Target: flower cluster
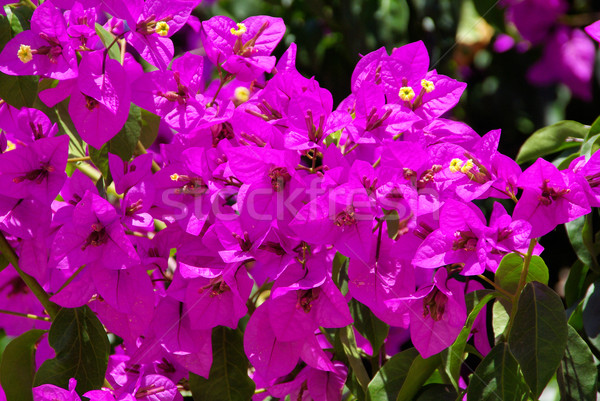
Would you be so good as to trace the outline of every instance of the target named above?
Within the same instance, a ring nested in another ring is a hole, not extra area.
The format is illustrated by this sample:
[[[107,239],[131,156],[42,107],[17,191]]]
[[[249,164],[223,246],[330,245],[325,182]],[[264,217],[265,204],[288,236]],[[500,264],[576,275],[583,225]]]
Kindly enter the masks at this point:
[[[34,11],[30,28],[12,38],[0,53],[0,72],[13,75],[39,75],[53,83],[38,96],[49,108],[68,98],[68,113],[81,140],[98,150],[123,129],[133,104],[158,116],[172,134],[172,141],[127,161],[109,152],[107,162],[113,182],[108,191],[78,169],[66,176],[70,140],[40,110],[0,105],[0,228],[19,256],[20,269],[36,279],[54,303],[66,308],[89,305],[109,331],[123,340],[110,360],[107,379],[112,387],[85,393],[92,400],[182,400],[176,385],[191,372],[208,378],[212,361],[211,331],[216,327],[244,328],[244,349],[252,367],[250,374],[257,386],[273,397],[299,399],[306,393],[315,399],[339,399],[349,369],[335,356],[327,330],[352,325],[351,298],[367,306],[381,321],[409,333],[413,344],[425,359],[452,345],[468,318],[464,295],[480,287],[476,279],[487,272],[494,273],[504,254],[527,252],[530,241],[600,205],[600,154],[574,160],[566,171],[540,159],[523,172],[514,161],[498,152],[499,130],[480,136],[465,124],[445,118],[467,86],[433,70],[424,43],[414,42],[387,53],[383,48],[361,57],[351,79],[351,94],[335,108],[331,93],[295,70],[296,45],[292,44],[278,61],[272,54],[286,31],[281,19],[258,15],[238,23],[224,16],[203,21],[200,30],[205,56],[189,52],[175,59],[170,37],[186,23],[197,1],[46,0]],[[0,302],[22,313],[45,314],[14,268],[0,272]],[[49,323],[2,314],[0,324],[11,336]],[[35,388],[36,399],[78,400],[73,381],[68,390],[46,385]],[[485,330],[474,330],[478,351],[485,355],[491,347]],[[498,199],[487,218],[474,202],[483,199]],[[377,352],[356,332],[358,344],[368,353]],[[207,84],[204,77],[210,63],[218,76]],[[106,43],[98,32],[108,32],[113,39]],[[514,204],[512,216],[502,204]]]

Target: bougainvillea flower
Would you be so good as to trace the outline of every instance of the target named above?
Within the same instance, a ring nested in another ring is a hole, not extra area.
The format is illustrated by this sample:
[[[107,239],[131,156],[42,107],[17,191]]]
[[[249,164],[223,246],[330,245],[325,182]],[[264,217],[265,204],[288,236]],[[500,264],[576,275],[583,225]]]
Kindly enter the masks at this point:
[[[33,388],[33,396],[35,401],[81,401],[81,399],[77,393],[76,394],[75,388],[77,383],[76,379],[72,378],[69,381],[68,390],[59,387],[51,384],[44,384]]]
[[[176,129],[193,129],[205,113],[204,97],[198,93],[202,84],[203,58],[197,55],[188,53],[172,62],[171,71],[154,71],[141,75],[133,84],[133,102],[139,106],[162,117],[167,124]]]
[[[590,208],[585,191],[577,178],[567,172],[561,172],[552,164],[540,158],[520,175],[517,185],[524,190],[514,210],[512,218],[526,220],[532,225],[531,237],[539,237],[554,229],[557,225],[571,221],[590,212]]]
[[[101,197],[90,192],[86,192],[83,198],[74,209],[72,221],[64,225],[57,233],[52,248],[51,260],[61,268],[77,268],[85,264],[95,263],[103,268],[114,269],[119,269],[139,263],[139,257],[126,235],[115,210],[113,206]]]
[[[65,21],[60,11],[50,2],[45,2],[36,8],[31,19],[31,29],[19,33],[7,43],[0,54],[0,71],[9,75],[40,75],[62,80],[77,77],[77,60],[67,32]]]
[[[202,22],[201,39],[208,58],[214,64],[220,66],[241,81],[250,81],[256,78],[263,72],[271,72],[277,59],[271,54],[285,33],[285,26],[282,19],[266,16],[254,16],[246,19],[239,24],[225,16],[216,16],[206,21]]]
[[[49,205],[59,192],[66,179],[65,169],[68,155],[69,138],[65,136],[41,139],[26,147],[21,147],[0,155],[0,194],[11,197],[20,198],[32,197],[45,204]]]
[[[447,348],[453,343],[463,327],[467,318],[464,294],[465,289],[464,284],[449,277],[445,268],[441,268],[436,273],[433,283],[418,290],[414,295],[415,300],[411,302],[409,307],[410,315],[410,326],[411,340],[423,358],[427,358]]]

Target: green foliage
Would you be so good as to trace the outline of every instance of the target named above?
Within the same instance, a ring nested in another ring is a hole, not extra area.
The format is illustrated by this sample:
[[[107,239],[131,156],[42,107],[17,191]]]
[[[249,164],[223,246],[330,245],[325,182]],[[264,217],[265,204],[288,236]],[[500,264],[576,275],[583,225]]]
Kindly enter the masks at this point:
[[[368,307],[354,299],[349,302],[350,311],[354,320],[354,327],[364,338],[368,340],[372,347],[374,355],[378,355],[381,348],[388,334],[389,326],[376,317]]]
[[[594,363],[594,357],[588,346],[573,327],[569,326],[567,346],[557,374],[557,378],[560,390],[562,400],[575,401],[596,400],[598,371]]]
[[[213,360],[209,375],[209,380],[190,372],[190,386],[194,399],[206,401],[245,401],[250,399],[254,393],[255,385],[248,375],[248,360],[244,352],[243,343],[243,334],[239,331],[220,326],[214,328],[212,334]]]
[[[496,272],[494,280],[497,285],[510,293],[515,293],[518,287],[519,280],[523,269],[523,258],[517,254],[507,254],[502,260]],[[526,282],[536,281],[544,284],[548,284],[549,274],[547,266],[542,258],[534,255],[531,259],[529,266]]]
[[[2,355],[2,359],[0,365],[0,379],[7,401],[33,401],[32,388],[35,370],[35,353],[36,345],[40,338],[46,331],[33,329],[26,332],[11,341],[6,347]]]
[[[523,163],[533,161],[540,157],[550,155],[566,149],[580,146],[580,143],[572,139],[584,139],[589,130],[588,127],[576,121],[560,121],[560,122],[540,129],[532,134],[525,142],[522,146],[516,158],[517,163]]]
[[[48,340],[50,345],[55,351],[56,357],[45,361],[35,375],[34,386],[50,383],[63,388],[67,388],[69,379],[74,377],[77,381],[77,393],[82,394],[87,391],[98,389],[102,386],[106,372],[110,347],[107,335],[101,323],[88,306],[76,308],[62,308],[58,313],[50,328]]]
[[[471,378],[467,391],[467,401],[494,401],[499,399],[507,401],[519,401],[525,399],[527,388],[522,381],[517,361],[510,351],[508,344],[501,342],[493,348],[477,367]]]
[[[411,348],[395,355],[385,363],[381,369],[376,374],[368,385],[367,392],[367,401],[395,401],[413,362],[419,356],[418,352],[415,348]]]
[[[526,285],[520,296],[512,328],[508,338],[510,350],[518,362],[526,382],[533,394],[538,398],[544,388],[557,369],[564,354],[568,335],[567,323],[561,299],[555,292],[545,285],[534,281]]]

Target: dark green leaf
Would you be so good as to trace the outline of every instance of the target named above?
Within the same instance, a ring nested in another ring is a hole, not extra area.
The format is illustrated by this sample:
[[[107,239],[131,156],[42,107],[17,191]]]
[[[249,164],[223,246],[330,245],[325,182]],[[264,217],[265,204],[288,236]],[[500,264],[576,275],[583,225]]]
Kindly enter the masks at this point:
[[[109,167],[108,158],[108,144],[104,144],[99,150],[91,146],[88,146],[88,151],[92,162],[98,169],[102,174],[108,185],[112,180]]]
[[[439,353],[424,360],[420,355],[414,359],[408,372],[405,380],[398,394],[397,401],[406,401],[413,400],[415,396],[427,380],[441,363],[441,359]]]
[[[0,253],[0,272],[5,268],[8,266],[9,262],[4,255]]]
[[[96,32],[100,38],[106,49],[111,46],[108,53],[110,58],[115,60],[120,61],[120,49],[118,43],[113,43],[115,36],[110,33],[103,28],[103,26],[96,22],[95,28]]]
[[[512,353],[518,361],[527,384],[535,396],[539,396],[550,379],[556,371],[564,354],[568,335],[567,322],[562,302],[559,296],[546,285],[534,281],[526,285],[520,296],[517,309],[509,336],[508,341]]]
[[[46,331],[44,330],[29,330],[9,343],[3,353],[0,368],[0,381],[6,396],[6,401],[33,401],[32,389],[35,370],[35,347],[40,338]]]
[[[433,383],[424,386],[417,396],[415,401],[455,401],[458,395],[456,391],[452,386],[443,384]]]
[[[594,357],[588,346],[573,327],[569,326],[567,347],[558,372],[557,377],[561,395],[561,400],[573,401],[596,400],[596,396],[597,390],[596,385],[598,373],[594,363]]]
[[[520,374],[517,361],[511,353],[508,344],[504,343],[498,343],[479,364],[471,378],[467,391],[467,400],[483,401],[488,400],[492,401],[501,400],[505,401],[522,400],[527,392],[527,388],[523,382]]]
[[[572,266],[565,284],[565,299],[567,307],[570,307],[577,303],[585,294],[585,282],[586,276],[590,268],[578,259]]]
[[[30,23],[33,11],[30,7],[24,6],[20,6],[18,7],[9,7],[6,13],[7,17],[10,21],[12,31],[15,35],[25,30],[30,30]],[[4,44],[1,45],[4,46]]]
[[[352,325],[350,325],[339,329],[339,335],[343,349],[353,373],[358,381],[363,391],[366,393],[370,379],[362,362],[360,352],[356,344],[355,338]]]
[[[419,354],[415,348],[411,348],[396,354],[384,364],[371,381],[368,386],[367,393],[367,401],[395,401],[411,366],[414,360]]]
[[[590,341],[596,348],[600,349],[600,281],[596,281],[588,290],[586,296],[583,302],[583,309],[582,316],[584,331]]]
[[[597,263],[593,251],[594,247],[593,234],[591,222],[591,215],[587,215],[566,223],[565,226],[570,242],[578,257],[584,264],[591,266]]]
[[[0,98],[2,99],[7,103],[17,108],[28,107],[32,106],[37,95],[37,89],[39,77],[37,76],[13,76],[0,73]]]
[[[248,375],[248,360],[244,352],[243,343],[243,334],[238,330],[234,330],[220,326],[214,328],[212,334],[213,360],[209,375],[209,380],[190,372],[190,386],[194,399],[206,401],[246,401],[251,399],[255,389],[255,385]]]
[[[161,118],[158,116],[144,109],[140,109],[141,111],[141,125],[142,123],[141,131],[139,139],[143,146],[147,149],[153,144],[157,137],[158,133],[159,126]]]
[[[522,146],[517,156],[516,160],[519,164],[537,159],[539,157],[555,153],[562,150],[572,147],[577,147],[581,144],[575,141],[571,141],[570,138],[584,138],[588,132],[589,128],[579,122],[567,120],[568,121],[562,121],[541,129],[533,133],[525,142]]]
[[[48,383],[56,385],[63,388],[67,388],[69,379],[73,377],[77,380],[77,393],[82,394],[87,391],[100,388],[104,381],[110,349],[109,341],[103,326],[88,306],[76,308],[62,308],[58,313],[50,329],[48,341],[56,353],[56,357],[45,361],[41,366],[35,376],[34,382],[35,386]]]
[[[354,326],[359,333],[366,339],[368,340],[372,347],[374,356],[378,355],[380,349],[388,334],[389,326],[376,317],[368,307],[361,303],[353,299],[349,304],[351,313],[354,320]]]
[[[502,288],[513,294],[517,289],[523,267],[523,258],[517,254],[507,254],[501,261],[496,273],[494,281]],[[528,271],[526,282],[537,281],[544,284],[548,284],[549,275],[547,266],[541,257],[534,255],[531,260]]]
[[[473,324],[479,313],[486,305],[490,300],[494,299],[497,295],[496,293],[490,293],[486,295],[478,302],[470,313],[464,326],[454,343],[444,352],[442,354],[442,358],[444,365],[445,371],[456,391],[459,391],[459,382],[460,368],[463,362],[466,343],[469,337]]]
[[[131,104],[128,118],[125,124],[118,134],[114,137],[106,144],[108,152],[119,156],[124,161],[129,161],[131,158],[135,149],[142,130],[142,123],[141,110],[138,106]]]

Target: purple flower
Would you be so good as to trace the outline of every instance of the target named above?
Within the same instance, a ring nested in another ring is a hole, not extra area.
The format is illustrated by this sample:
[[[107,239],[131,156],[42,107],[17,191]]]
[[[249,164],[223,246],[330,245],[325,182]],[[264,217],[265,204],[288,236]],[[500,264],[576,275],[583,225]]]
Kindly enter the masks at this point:
[[[539,237],[554,229],[558,225],[571,221],[590,212],[590,206],[585,192],[578,179],[568,172],[559,171],[554,165],[540,158],[521,175],[517,183],[518,187],[523,188],[523,193],[516,206],[513,213],[513,218],[528,221],[532,227],[531,237]]]
[[[61,388],[51,384],[46,384],[38,386],[33,388],[33,395],[34,401],[81,401],[81,399],[75,391],[76,383],[76,379],[72,378],[69,381],[68,390]]]
[[[56,197],[66,179],[65,169],[67,160],[69,139],[66,135],[61,137],[47,138],[38,140],[26,147],[22,147],[0,155],[0,194],[15,198],[23,198],[32,197],[47,205]]]
[[[77,77],[77,60],[67,32],[65,21],[59,10],[50,2],[43,2],[34,12],[31,21],[31,29],[19,33],[7,43],[0,54],[0,71],[9,75],[40,75],[62,80]]]
[[[235,75],[240,81],[251,81],[264,72],[271,72],[276,62],[275,57],[270,55],[281,39],[285,31],[285,25],[281,19],[267,16],[254,16],[246,19],[239,24],[225,16],[216,16],[202,23],[201,39],[209,59],[212,63]]]
[[[423,358],[427,358],[449,347],[455,340],[465,323],[467,315],[464,294],[465,284],[450,278],[445,268],[441,268],[436,273],[433,283],[418,290],[414,296],[415,300],[411,302],[409,309],[410,313],[410,326],[411,340]]]
[[[576,96],[587,101],[591,100],[592,92],[592,87],[591,83],[593,74],[596,51],[593,41],[581,30],[562,26],[557,28],[546,42],[542,58],[530,68],[527,74],[527,79],[532,83],[538,85],[546,85],[554,83],[562,83],[568,86],[572,93]]]

